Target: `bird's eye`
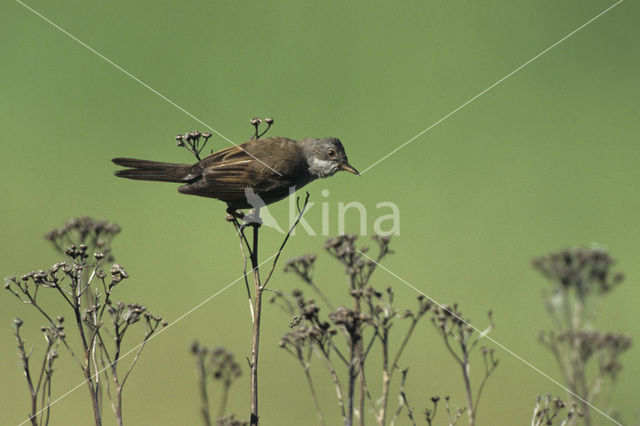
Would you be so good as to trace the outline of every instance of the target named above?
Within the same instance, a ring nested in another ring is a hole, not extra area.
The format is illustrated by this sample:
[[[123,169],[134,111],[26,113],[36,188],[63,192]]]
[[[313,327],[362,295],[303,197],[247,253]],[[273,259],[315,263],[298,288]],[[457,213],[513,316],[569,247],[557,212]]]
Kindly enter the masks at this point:
[[[332,158],[336,157],[337,154],[336,151],[332,148],[328,150],[328,154],[330,158]]]

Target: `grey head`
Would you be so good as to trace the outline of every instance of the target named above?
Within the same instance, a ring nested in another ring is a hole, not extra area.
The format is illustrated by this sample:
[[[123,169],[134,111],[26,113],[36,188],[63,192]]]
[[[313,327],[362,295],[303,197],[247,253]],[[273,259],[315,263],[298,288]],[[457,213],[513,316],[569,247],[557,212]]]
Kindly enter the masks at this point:
[[[359,172],[352,166],[349,163],[343,146],[339,139],[335,138],[305,138],[300,141],[301,146],[309,168],[308,169],[309,173],[316,178],[325,178],[331,176],[341,170],[347,171],[359,176]]]

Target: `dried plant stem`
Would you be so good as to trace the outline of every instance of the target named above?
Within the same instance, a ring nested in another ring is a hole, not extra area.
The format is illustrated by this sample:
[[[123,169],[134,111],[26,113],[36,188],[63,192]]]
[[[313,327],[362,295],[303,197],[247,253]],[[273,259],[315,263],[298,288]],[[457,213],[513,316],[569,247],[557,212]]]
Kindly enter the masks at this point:
[[[250,425],[257,425],[259,420],[258,413],[258,363],[261,317],[262,295],[263,288],[260,281],[258,257],[259,224],[253,224],[253,247],[250,258],[252,266],[254,282],[254,296],[252,342],[251,351],[251,357],[249,362],[250,370],[251,413],[250,420]]]
[[[223,419],[226,409],[226,408],[228,401],[229,390],[231,385],[231,381],[227,381],[224,386],[222,395],[221,400],[219,413],[218,417]]]
[[[363,247],[360,251],[355,245],[356,235],[344,235],[330,239],[324,244],[325,249],[343,265],[348,279],[348,294],[353,300],[353,308],[340,307],[329,313],[327,322],[319,313],[320,309],[313,299],[306,297],[302,290],[294,290],[291,295],[295,303],[289,304],[282,294],[278,295],[286,303],[281,306],[293,316],[290,327],[295,329],[285,334],[279,345],[296,357],[302,365],[307,376],[309,368],[300,355],[305,347],[316,352],[325,363],[334,382],[340,410],[343,415],[343,424],[350,426],[365,423],[365,400],[370,403],[369,412],[374,413],[377,425],[387,426],[390,416],[392,424],[396,423],[402,410],[406,406],[413,423],[413,412],[408,405],[405,395],[401,395],[400,405],[394,415],[388,409],[388,404],[392,380],[400,358],[413,334],[417,324],[433,306],[424,296],[418,296],[418,310],[405,309],[401,311],[394,306],[394,293],[391,286],[380,292],[368,283],[374,269],[377,261],[363,254],[370,249]],[[285,272],[293,272],[315,291],[322,295],[312,279],[316,255],[308,254],[288,260]],[[376,341],[380,341],[381,369],[381,396],[372,396],[372,387],[367,383],[365,367]],[[410,323],[396,351],[390,345],[392,326],[399,320],[409,319]],[[378,262],[389,252],[389,237],[373,237],[379,248]],[[346,371],[343,378],[338,379],[333,363],[337,359]],[[336,345],[335,338],[338,334],[345,338],[345,348],[342,352]],[[432,401],[435,407],[426,414],[428,422],[432,418],[437,400],[435,396]],[[406,374],[403,370],[402,389],[403,393]]]
[[[259,234],[260,222],[254,222],[249,224],[253,229],[253,240],[251,245],[244,233],[246,225],[240,224],[236,216],[232,215],[232,222],[240,240],[241,252],[243,260],[243,266],[245,285],[247,290],[252,322],[251,353],[248,360],[250,371],[250,426],[257,425],[259,421],[258,408],[258,369],[261,316],[263,286],[260,279],[259,268]],[[247,257],[245,249],[245,244],[249,254],[253,275],[253,303],[247,272]],[[255,216],[259,218],[259,212],[256,208]]]
[[[357,369],[360,384],[359,391],[359,397],[358,416],[359,426],[364,426],[364,412],[365,412],[364,408],[366,392],[366,385],[364,377],[364,370],[362,367],[363,364],[362,359],[363,359],[362,352],[362,344],[360,341],[358,350]]]
[[[354,333],[349,337],[352,344],[351,351],[351,356],[349,368],[350,380],[350,386],[352,379],[352,368],[354,368],[353,373],[358,375],[360,384],[359,388],[358,421],[359,426],[364,426],[364,407],[366,386],[363,368],[364,355],[361,327],[357,326],[357,328]],[[356,281],[356,275],[350,275],[350,288],[354,290],[359,287]],[[360,298],[356,298],[354,302],[354,311],[361,312]],[[351,415],[353,417],[353,396],[350,391]],[[355,337],[360,337],[356,341]],[[352,426],[350,422],[348,426]]]
[[[280,256],[281,255],[288,240],[299,223],[303,215],[307,208],[310,195],[307,191],[306,193],[305,200],[304,200],[302,208],[300,208],[299,203],[299,197],[297,200],[298,215],[296,219],[285,236],[281,245],[275,257],[270,270],[266,278],[264,286],[266,286],[270,280],[275,270],[275,268]]]
[[[470,380],[469,361],[468,357],[468,353],[464,350],[464,358],[461,367],[465,385],[465,390],[468,408],[467,411],[469,419],[469,425],[474,426],[475,422],[475,416],[471,385]]]
[[[212,426],[209,405],[209,400],[207,388],[206,377],[207,377],[204,363],[205,361],[204,357],[197,357],[197,365],[199,381],[199,386],[201,401],[201,411],[203,422],[205,426]]]
[[[391,374],[389,370],[389,364],[388,335],[388,329],[384,328],[382,337],[383,341],[382,350],[383,365],[382,372],[382,382],[381,405],[380,411],[378,417],[378,425],[383,426],[387,423],[386,422],[387,405],[389,392],[389,388],[391,380]],[[391,366],[392,370],[395,366]]]
[[[313,399],[319,423],[324,426],[325,424],[319,401],[310,372],[310,360],[312,353],[313,355],[314,347],[309,347],[308,356],[305,358],[302,345],[296,345],[295,350],[286,346],[283,346],[284,349],[297,359],[303,369],[308,386]],[[338,386],[337,391],[339,400],[341,397],[341,393]]]
[[[122,387],[120,386],[116,386],[116,399],[115,404],[116,408],[115,415],[118,425],[119,426],[123,426],[122,407]]]
[[[307,207],[310,195],[307,191],[305,200],[302,208],[298,207],[298,215],[295,221],[287,233],[276,255],[264,282],[261,281],[259,266],[259,236],[260,222],[255,222],[250,224],[253,229],[253,235],[251,247],[244,235],[243,228],[234,216],[233,222],[236,229],[239,229],[239,235],[247,247],[252,268],[254,289],[253,296],[251,352],[249,361],[250,373],[250,426],[258,425],[259,420],[258,409],[258,368],[262,301],[263,293],[275,270],[276,265],[283,250],[291,235],[295,228],[299,223]],[[259,218],[259,209],[256,209],[255,216]],[[246,256],[243,248],[243,256]]]
[[[334,366],[330,358],[328,353],[322,348],[323,359],[328,370],[330,374],[335,387],[338,403],[343,421],[346,425],[347,417],[344,404],[344,400],[343,391],[337,374]]]
[[[200,396],[200,411],[204,426],[220,425],[224,424],[226,425],[237,424],[224,417],[231,385],[241,374],[240,365],[234,361],[234,355],[222,347],[210,347],[202,346],[198,341],[194,341],[191,346],[190,351],[195,358],[195,362],[198,378],[198,389]],[[210,401],[210,395],[208,390],[209,380],[218,381],[222,384],[222,391],[220,395],[220,401],[219,410],[216,417],[213,417]]]
[[[249,248],[249,243],[244,233],[244,229],[238,222],[234,217],[233,223],[237,234],[239,238],[240,248],[243,261],[243,276],[248,297],[249,308],[251,316],[252,322],[253,323],[255,317],[254,316],[253,301],[252,303],[251,291],[248,278],[247,269],[248,262],[246,253],[245,248],[245,243]]]
[[[33,426],[38,426],[37,415],[38,410],[37,407],[37,392],[32,380],[31,375],[29,361],[30,354],[28,354],[24,346],[24,342],[21,337],[19,333],[19,328],[18,326],[15,335],[17,339],[18,343],[19,354],[22,364],[22,365],[30,395],[31,403],[31,407],[30,420]]]
[[[391,370],[389,374],[391,378],[395,370],[398,366],[398,362],[412,335],[420,318],[413,318],[410,326],[398,350],[391,366]],[[388,342],[388,338],[384,341]],[[387,331],[388,334],[388,328]],[[406,373],[403,374],[406,375]]]
[[[379,336],[382,343],[383,370],[382,373],[382,382],[381,405],[378,416],[378,424],[382,426],[386,425],[387,410],[390,384],[400,358],[410,339],[420,318],[421,317],[414,317],[408,330],[391,364],[389,364],[389,327],[383,327],[382,334]],[[403,372],[403,382],[406,377],[406,372]]]
[[[302,356],[301,352],[299,359],[303,368],[306,379],[311,393],[318,418],[319,424],[324,426],[325,424],[321,409],[319,403],[318,397],[310,374],[309,364]]]
[[[82,361],[82,368],[89,392],[91,400],[95,422],[96,426],[102,426],[100,406],[97,389],[94,382],[95,380],[94,376],[91,371],[91,355],[92,349],[89,345],[82,322],[81,311],[81,303],[80,299],[82,295],[81,288],[81,283],[78,282],[73,290],[73,296],[74,318],[81,340],[84,357]]]
[[[46,396],[43,391],[41,406],[45,407],[45,398],[46,400],[46,409],[41,417],[41,424],[48,425],[50,417],[51,393],[51,379],[53,371],[51,363],[51,360],[47,360],[47,368],[46,377],[44,385],[46,389]],[[42,418],[44,415],[44,421]]]
[[[416,426],[415,420],[413,416],[413,409],[410,405],[406,396],[405,385],[408,369],[404,369],[406,370],[402,370],[402,378],[400,387],[399,404],[397,409],[392,419],[391,420],[390,425],[394,426],[398,420],[403,408],[406,406],[407,408],[407,414],[413,426]],[[428,424],[431,425],[432,414],[430,411],[427,420]]]
[[[357,362],[356,358],[357,350],[358,345],[352,338],[350,348],[350,359],[348,371],[348,389],[347,412],[347,417],[346,426],[352,426],[353,424],[354,407],[355,391],[355,385],[357,374]]]
[[[47,342],[47,352],[36,384],[31,373],[25,372],[28,387],[32,396],[32,406],[40,404],[40,410],[32,414],[29,420],[34,424],[48,425],[50,417],[51,391],[54,359],[58,357],[57,349],[61,341],[80,368],[88,388],[96,426],[102,426],[102,398],[104,390],[109,397],[118,425],[122,425],[122,389],[148,339],[160,325],[167,325],[160,317],[152,316],[143,305],[114,302],[110,298],[112,290],[129,275],[119,264],[112,264],[110,280],[102,267],[102,259],[112,259],[109,244],[113,236],[119,232],[117,225],[85,218],[70,219],[63,228],[52,231],[46,237],[57,249],[65,254],[66,259],[53,265],[49,270],[33,271],[22,276],[9,278],[5,288],[25,303],[33,306],[51,324],[41,328]],[[141,320],[147,324],[147,333],[125,375],[119,377],[117,367],[120,360],[123,337],[129,326]],[[52,315],[48,308],[36,301],[39,291],[51,291],[61,296],[73,313],[70,328],[76,329],[79,336],[75,350],[67,340],[63,324],[65,317]],[[106,335],[112,338],[115,351],[112,356],[105,342]],[[81,240],[79,246],[74,243],[73,234]],[[19,350],[23,353],[23,347],[16,331],[19,342]],[[67,248],[61,249],[66,241],[72,244]],[[17,318],[15,323],[18,328],[23,322]],[[111,321],[104,321],[107,312]],[[28,364],[29,353],[24,355]],[[39,414],[39,422],[34,418]],[[101,367],[104,373],[101,377]]]
[[[313,281],[314,280],[310,280],[306,281],[308,285],[310,285],[313,290],[318,294],[330,310],[333,311],[334,309],[333,305],[327,297]]]
[[[490,376],[497,366],[497,364],[492,361],[490,365],[485,352],[484,360],[485,368],[485,374],[477,391],[475,406],[473,407],[474,419],[477,415],[479,403],[483,390]]]

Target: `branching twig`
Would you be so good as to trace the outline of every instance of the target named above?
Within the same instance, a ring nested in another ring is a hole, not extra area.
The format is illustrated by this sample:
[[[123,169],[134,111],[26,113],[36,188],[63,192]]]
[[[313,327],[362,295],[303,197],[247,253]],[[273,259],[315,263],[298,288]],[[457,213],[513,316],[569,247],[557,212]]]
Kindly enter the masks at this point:
[[[475,425],[480,397],[487,381],[497,366],[498,362],[494,357],[493,349],[482,348],[485,368],[485,374],[475,394],[472,389],[470,373],[470,355],[481,339],[493,329],[492,311],[488,312],[489,326],[478,335],[474,335],[474,329],[467,320],[462,319],[462,314],[455,304],[451,307],[444,306],[433,308],[432,322],[442,337],[446,347],[461,369],[467,403],[466,409],[469,419],[470,426]],[[458,416],[450,414],[448,400],[446,400],[447,411],[449,415],[450,423],[457,421]],[[452,343],[457,345],[453,347]]]
[[[307,191],[303,207],[299,211],[296,219],[285,236],[275,257],[271,267],[264,280],[261,279],[259,268],[259,233],[260,225],[258,208],[255,212],[256,221],[251,222],[246,225],[251,226],[253,230],[251,245],[244,233],[245,225],[239,223],[237,214],[229,206],[228,213],[228,218],[234,225],[236,232],[240,239],[241,249],[243,258],[245,282],[249,298],[252,317],[251,353],[249,358],[251,406],[250,425],[257,425],[259,421],[258,408],[258,372],[260,332],[263,293],[272,277],[279,258],[284,248],[295,228],[299,223],[307,207],[310,195]],[[247,259],[246,253],[244,250],[246,244],[253,273],[253,296],[251,293],[246,271]],[[259,137],[265,133],[257,134],[258,122],[251,121],[256,128],[255,138]],[[274,122],[270,120],[269,126]]]
[[[389,253],[389,237],[374,236],[374,240],[379,246],[378,255],[371,258],[363,254],[368,251],[367,247],[355,248],[356,237],[351,234],[330,239],[324,244],[327,251],[344,266],[348,281],[348,295],[354,302],[352,308],[340,307],[334,309],[313,279],[313,271],[317,256],[310,254],[290,259],[286,264],[285,271],[294,273],[317,293],[331,310],[326,321],[319,314],[320,309],[312,299],[305,298],[299,289],[292,293],[293,304],[287,301],[284,306],[296,305],[297,311],[288,310],[293,316],[292,326],[295,330],[284,335],[280,345],[299,360],[304,348],[314,349],[324,362],[335,385],[340,409],[344,424],[348,426],[365,421],[364,404],[368,401],[379,425],[387,425],[387,408],[391,381],[398,363],[412,336],[417,324],[431,308],[431,302],[420,295],[417,309],[400,311],[394,305],[394,292],[389,286],[384,292],[379,292],[368,283],[378,263]],[[380,352],[382,360],[382,388],[379,395],[374,398],[366,379],[366,362],[371,352],[377,347],[376,342],[380,343]],[[410,323],[397,349],[391,350],[391,330],[398,319],[409,319]],[[340,361],[346,368],[346,374],[340,379],[334,367],[334,361]],[[335,341],[336,334],[344,337],[344,343]],[[286,299],[286,295],[278,292],[276,298]],[[401,405],[408,405],[405,393]],[[393,423],[397,420],[401,406],[394,416]],[[409,406],[410,416],[413,419],[413,411]],[[403,375],[403,387],[406,376],[406,371]]]
[[[200,153],[205,147],[208,141],[212,136],[212,134],[207,132],[203,133],[199,131],[195,130],[182,135],[177,135],[175,138],[179,147],[183,147],[189,151],[190,153],[194,155],[197,161],[201,161]]]
[[[222,392],[220,400],[220,406],[216,424],[219,424],[225,417],[226,406],[228,401],[228,395],[232,384],[241,374],[240,365],[234,360],[234,355],[223,348],[209,348],[201,345],[195,341],[191,346],[191,352],[196,358],[196,363],[198,378],[198,384],[201,401],[201,412],[204,425],[209,426],[213,424],[211,414],[208,387],[209,380],[212,379],[222,383]]]
[[[60,251],[66,255],[66,260],[55,264],[47,271],[41,270],[8,279],[5,288],[24,303],[33,307],[47,320],[48,326],[42,328],[47,344],[46,353],[37,382],[33,384],[31,375],[25,373],[33,402],[40,391],[40,410],[32,413],[30,421],[34,422],[35,415],[40,414],[40,424],[47,424],[50,418],[51,382],[53,371],[53,361],[57,356],[57,349],[60,342],[65,346],[82,371],[90,396],[96,426],[102,424],[101,398],[102,394],[102,378],[106,378],[106,389],[118,424],[122,425],[122,389],[137,362],[146,343],[157,328],[167,324],[160,317],[152,316],[143,305],[112,302],[112,292],[121,282],[129,277],[124,269],[116,263],[110,268],[110,277],[103,269],[104,259],[114,259],[109,245],[114,235],[121,231],[118,226],[106,221],[96,221],[86,217],[70,220],[61,228],[52,231],[45,237]],[[56,294],[61,296],[72,315],[73,325],[77,332],[79,345],[74,348],[67,339],[62,325],[63,317],[52,314],[47,306],[38,299],[39,292],[54,289]],[[146,323],[146,334],[122,379],[118,369],[124,336],[131,326],[141,320]],[[28,364],[28,357],[17,331],[21,356],[24,365]],[[63,250],[63,244],[75,239],[82,241]],[[112,321],[103,316],[107,311]],[[91,256],[92,249],[97,250]]]
[[[539,335],[540,342],[552,352],[563,374],[567,387],[572,391],[571,402],[580,406],[584,416],[584,425],[589,426],[592,421],[590,408],[599,396],[605,384],[611,389],[622,366],[618,357],[631,346],[631,339],[623,334],[601,332],[593,329],[593,325],[601,299],[624,280],[623,274],[613,271],[615,260],[601,247],[595,246],[562,251],[533,259],[533,266],[554,285],[552,291],[544,296],[547,311],[556,329],[543,332]],[[588,370],[596,373],[587,375]]]

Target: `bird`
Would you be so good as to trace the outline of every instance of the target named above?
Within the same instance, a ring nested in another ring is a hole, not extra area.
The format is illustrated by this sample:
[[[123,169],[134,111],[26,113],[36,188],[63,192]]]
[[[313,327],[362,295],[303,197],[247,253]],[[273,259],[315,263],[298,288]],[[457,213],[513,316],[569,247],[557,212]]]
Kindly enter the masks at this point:
[[[257,194],[266,206],[281,200],[289,195],[292,187],[294,191],[319,178],[327,178],[340,171],[346,171],[359,176],[359,171],[350,165],[342,143],[338,138],[306,138],[297,140],[281,137],[272,137],[260,139],[253,139],[242,144],[229,147],[213,153],[194,164],[181,164],[126,158],[114,158],[111,162],[127,168],[115,171],[117,177],[138,180],[182,183],[178,189],[179,193],[217,199],[227,203],[227,212],[231,214],[239,210],[253,208],[256,202],[250,199]]]

